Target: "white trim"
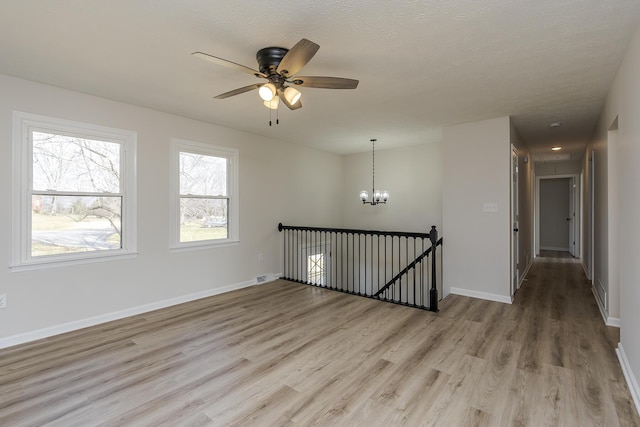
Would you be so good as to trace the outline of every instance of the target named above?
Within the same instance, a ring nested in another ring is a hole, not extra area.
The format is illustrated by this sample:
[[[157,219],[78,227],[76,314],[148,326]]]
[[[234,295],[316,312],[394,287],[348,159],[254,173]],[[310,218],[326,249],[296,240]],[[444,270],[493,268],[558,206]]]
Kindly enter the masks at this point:
[[[12,214],[12,256],[10,267],[12,271],[21,271],[133,257],[137,255],[137,170],[137,132],[113,128],[17,111],[13,111],[13,131]],[[47,132],[55,132],[65,135],[74,135],[84,138],[95,138],[99,140],[120,144],[120,186],[119,193],[108,193],[121,196],[121,218],[122,224],[121,248],[97,251],[33,257],[30,252],[31,217],[30,210],[31,203],[29,194],[32,190],[32,145],[30,134],[35,129]]]
[[[520,278],[520,281],[518,285],[518,289],[520,289],[521,288],[523,283],[525,280],[528,273],[530,269],[533,264],[533,259],[532,259],[525,268]]]
[[[620,342],[616,351],[625,379],[633,399],[636,409],[640,414],[640,387],[632,370],[628,360],[625,353],[622,343]]]
[[[177,252],[206,249],[234,245],[240,242],[239,223],[240,216],[239,209],[239,149],[206,144],[171,137],[170,144],[170,233],[169,248],[171,252]],[[228,201],[228,215],[227,219],[228,229],[228,235],[227,239],[206,240],[191,242],[180,242],[180,174],[179,165],[181,152],[186,152],[227,159],[227,193],[225,197]]]
[[[255,278],[247,281],[210,289],[165,300],[130,308],[115,312],[104,314],[57,325],[36,330],[3,338],[0,338],[0,349],[9,347],[45,338],[112,321],[188,302],[252,286],[257,285]],[[273,275],[277,278],[281,277],[282,273]]]
[[[480,299],[499,302],[503,303],[512,304],[512,298],[508,296],[488,293],[471,290],[461,288],[451,287],[449,292],[452,294],[470,297]]]
[[[593,286],[593,281],[589,276],[588,268],[587,267],[584,261],[586,260],[584,259],[583,258],[581,264],[585,273],[585,275],[587,278],[592,284]]]
[[[99,253],[95,255],[93,253],[89,253],[85,256],[79,257],[74,259],[66,260],[59,257],[53,257],[37,262],[25,263],[18,265],[9,265],[12,272],[32,271],[50,268],[61,267],[99,262],[104,262],[135,258],[138,254],[138,252],[132,253],[110,253]]]
[[[605,323],[606,323],[607,326],[613,327],[620,328],[621,322],[620,318],[616,318],[609,316],[608,316]]]
[[[591,289],[604,322],[608,326],[620,328],[620,319],[609,316],[609,315],[603,304],[595,287],[597,285],[593,284],[592,285]]]
[[[541,246],[540,249],[543,250],[560,251],[569,252],[569,248],[567,247],[557,247],[545,246]]]
[[[579,181],[580,175],[578,174],[562,174],[558,175],[548,175],[534,176],[535,183],[534,191],[534,233],[533,239],[534,243],[534,253],[539,254],[541,249],[550,250],[569,251],[569,248],[541,248],[540,245],[540,181],[547,179],[570,178],[575,178],[577,183],[581,185],[583,184]],[[582,200],[579,200],[577,206],[579,206],[580,213],[579,218],[582,218]],[[582,226],[580,225],[580,231]]]
[[[170,247],[169,251],[173,253],[186,252],[198,250],[219,248],[223,247],[236,246],[240,244],[239,240],[232,240],[224,239],[218,242],[210,240],[195,242],[189,242],[193,243],[188,246],[182,247]]]

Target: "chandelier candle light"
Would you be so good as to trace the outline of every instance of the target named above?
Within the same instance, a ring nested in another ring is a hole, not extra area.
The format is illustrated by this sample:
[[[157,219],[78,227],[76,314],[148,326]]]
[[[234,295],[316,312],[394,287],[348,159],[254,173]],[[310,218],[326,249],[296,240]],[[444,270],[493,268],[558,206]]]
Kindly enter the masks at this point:
[[[375,190],[375,145],[376,139],[371,139],[372,145],[372,199],[373,200],[369,201],[369,195],[368,191],[364,190],[360,191],[360,200],[365,204],[369,204],[373,206],[380,204],[385,204],[389,197],[389,192],[385,190]]]

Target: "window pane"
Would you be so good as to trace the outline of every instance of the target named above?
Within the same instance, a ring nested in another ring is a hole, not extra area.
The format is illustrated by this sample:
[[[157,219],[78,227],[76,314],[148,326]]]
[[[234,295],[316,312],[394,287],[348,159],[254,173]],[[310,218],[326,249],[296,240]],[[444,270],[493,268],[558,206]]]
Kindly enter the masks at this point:
[[[228,199],[215,199],[187,198],[185,197],[180,199],[180,242],[185,242],[220,239],[228,239],[228,234],[227,214],[228,212]]]
[[[36,194],[32,198],[32,225],[31,240],[32,244],[31,257],[39,256],[116,249],[121,248],[121,197],[115,197],[41,196]]]
[[[320,285],[325,285],[325,258],[324,253],[319,253],[317,254],[307,256],[307,273],[308,281],[313,284]]]
[[[48,191],[101,192],[120,193],[120,144],[116,143],[38,132],[33,132],[33,189],[37,191]]]
[[[223,158],[186,152],[180,152],[180,194],[191,195],[227,196],[227,159]]]

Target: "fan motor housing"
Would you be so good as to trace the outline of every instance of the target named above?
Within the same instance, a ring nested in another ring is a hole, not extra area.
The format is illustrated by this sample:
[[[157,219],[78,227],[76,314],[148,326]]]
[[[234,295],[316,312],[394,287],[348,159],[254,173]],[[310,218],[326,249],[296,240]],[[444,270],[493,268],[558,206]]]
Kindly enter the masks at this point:
[[[264,74],[268,76],[276,73],[276,70],[282,59],[286,54],[289,50],[285,48],[277,47],[269,47],[258,50],[256,57],[259,67],[259,71]]]

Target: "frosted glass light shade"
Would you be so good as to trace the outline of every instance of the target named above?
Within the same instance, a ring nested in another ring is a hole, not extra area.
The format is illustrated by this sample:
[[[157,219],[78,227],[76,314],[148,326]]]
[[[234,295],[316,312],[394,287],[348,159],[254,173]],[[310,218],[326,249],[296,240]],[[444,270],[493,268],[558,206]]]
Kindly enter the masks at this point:
[[[276,91],[275,85],[271,83],[269,83],[262,85],[259,89],[259,95],[263,101],[270,101],[274,98]]]
[[[301,93],[296,89],[292,87],[287,87],[284,92],[285,99],[292,105],[297,103],[301,96]]]
[[[273,97],[271,101],[264,101],[263,103],[265,106],[266,107],[273,110],[277,109],[279,105],[280,99],[280,98],[276,96],[274,97]]]
[[[368,200],[369,196],[368,192],[364,190],[360,192],[360,198],[362,202],[366,202]]]

